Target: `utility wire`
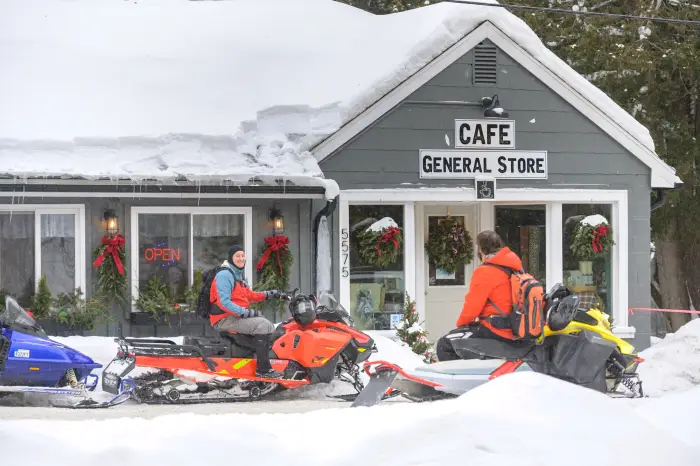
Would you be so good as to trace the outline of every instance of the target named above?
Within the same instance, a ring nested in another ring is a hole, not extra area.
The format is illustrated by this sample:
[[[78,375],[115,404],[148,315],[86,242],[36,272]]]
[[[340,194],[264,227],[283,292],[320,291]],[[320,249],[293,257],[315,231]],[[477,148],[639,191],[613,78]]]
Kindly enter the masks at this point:
[[[496,7],[501,8],[527,10],[554,13],[588,16],[599,16],[633,20],[657,22],[672,23],[700,26],[700,21],[694,20],[685,20],[668,18],[627,15],[586,11],[576,11],[572,10],[521,5],[516,5],[500,3],[484,3],[471,0],[440,0],[438,3],[446,2],[451,3],[475,5],[490,7]]]

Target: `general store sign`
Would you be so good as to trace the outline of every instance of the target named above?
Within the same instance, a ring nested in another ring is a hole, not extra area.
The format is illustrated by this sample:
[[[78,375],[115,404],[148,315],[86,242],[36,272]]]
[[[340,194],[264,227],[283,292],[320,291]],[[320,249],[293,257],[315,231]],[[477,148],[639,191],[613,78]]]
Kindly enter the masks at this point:
[[[515,149],[515,129],[513,120],[483,120],[459,119],[455,121],[455,148],[470,149]]]
[[[485,177],[509,179],[547,179],[547,151],[517,151],[513,150],[499,151],[473,151],[442,149],[420,149],[419,154],[420,179],[472,179],[476,177]]]

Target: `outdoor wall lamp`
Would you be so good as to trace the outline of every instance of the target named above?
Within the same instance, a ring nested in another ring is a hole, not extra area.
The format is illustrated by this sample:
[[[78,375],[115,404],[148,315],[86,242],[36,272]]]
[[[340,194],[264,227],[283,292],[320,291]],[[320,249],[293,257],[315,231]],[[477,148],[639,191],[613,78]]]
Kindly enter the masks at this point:
[[[497,94],[492,97],[483,97],[481,100],[482,107],[486,109],[484,112],[484,117],[489,118],[508,118],[509,114],[506,110],[501,107]]]
[[[108,234],[112,235],[116,235],[119,231],[118,224],[118,217],[113,209],[107,209],[104,213],[103,217],[105,224],[105,230]]]
[[[269,218],[271,222],[272,226],[272,231],[274,235],[280,235],[284,233],[284,218],[279,209],[273,207],[269,212]]]

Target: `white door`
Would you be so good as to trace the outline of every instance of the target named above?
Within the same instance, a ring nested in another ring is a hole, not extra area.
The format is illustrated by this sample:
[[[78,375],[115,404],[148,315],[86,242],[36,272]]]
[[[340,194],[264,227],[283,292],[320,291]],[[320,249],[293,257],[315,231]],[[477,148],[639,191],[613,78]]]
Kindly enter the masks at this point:
[[[462,308],[465,296],[468,290],[470,279],[477,260],[476,246],[474,244],[474,256],[472,263],[457,269],[454,273],[450,274],[440,270],[430,263],[424,246],[425,314],[425,327],[431,341],[435,341],[456,326],[456,322]],[[426,245],[432,229],[436,229],[437,223],[446,218],[448,214],[453,217],[458,217],[462,221],[470,235],[473,243],[476,237],[476,229],[477,221],[476,214],[478,210],[475,205],[466,205],[462,204],[449,206],[423,206],[423,219],[424,241]]]

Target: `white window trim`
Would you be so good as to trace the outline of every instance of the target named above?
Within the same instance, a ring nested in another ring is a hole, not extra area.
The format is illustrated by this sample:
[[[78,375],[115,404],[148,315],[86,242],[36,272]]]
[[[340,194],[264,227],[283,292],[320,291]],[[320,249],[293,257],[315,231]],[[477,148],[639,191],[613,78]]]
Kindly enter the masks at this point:
[[[250,286],[254,286],[252,267],[252,258],[254,254],[252,240],[252,207],[225,207],[167,206],[148,206],[144,207],[130,207],[130,247],[131,251],[130,260],[132,296],[132,303],[139,297],[139,246],[138,237],[139,227],[138,218],[139,214],[189,214],[191,220],[193,215],[244,215],[244,229],[245,233],[244,246],[247,257],[245,268],[245,273]],[[193,232],[193,223],[190,220],[188,253],[188,285],[193,284],[193,250],[192,246]],[[132,304],[132,312],[142,312]]]
[[[415,217],[414,204],[410,202],[389,202],[373,201],[369,202],[359,201],[355,202],[344,198],[340,195],[338,204],[340,232],[339,239],[340,243],[339,252],[340,275],[339,280],[340,294],[339,303],[350,312],[350,262],[349,231],[349,205],[402,205],[404,209],[403,236],[404,260],[404,278],[405,290],[411,298],[416,300],[416,307],[419,308],[419,303],[416,296],[416,270],[415,266],[416,262],[415,254],[416,250]]]
[[[45,214],[73,214],[75,221],[75,288],[80,288],[83,293],[87,296],[86,283],[86,253],[85,230],[85,208],[84,204],[0,204],[0,212],[32,212],[35,216],[34,266],[34,285],[35,293],[38,289],[38,284],[41,277],[41,230],[40,215]]]
[[[547,283],[563,282],[562,204],[611,204],[614,246],[612,252],[612,288],[614,292],[614,304],[615,334],[623,338],[633,338],[637,330],[629,325],[628,318],[629,285],[628,280],[628,194],[626,190],[505,188],[497,190],[495,202],[478,201],[481,205],[478,213],[480,230],[493,226],[494,218],[493,207],[499,204],[547,204],[547,242],[552,245],[548,251],[547,268]],[[349,225],[348,206],[352,204],[411,204],[415,202],[426,203],[475,203],[476,195],[473,188],[401,188],[397,189],[361,189],[341,190],[339,197],[339,218],[341,231]],[[342,276],[342,241],[341,237],[341,252],[340,303],[349,310],[350,278]],[[416,270],[420,270],[421,255],[417,251],[419,243],[410,252],[406,249],[406,269],[410,268],[408,260],[414,261]],[[415,281],[422,278],[413,273],[414,283],[405,282],[408,292],[422,289]],[[405,227],[404,238],[416,237],[415,222],[412,231]],[[416,304],[420,314],[424,304],[421,296],[416,296]],[[417,204],[412,210],[422,213],[422,204]]]

